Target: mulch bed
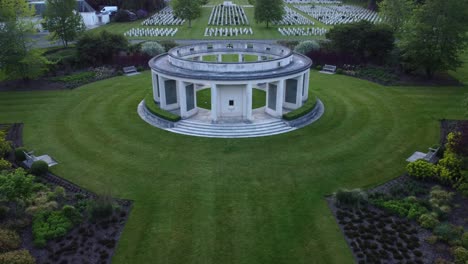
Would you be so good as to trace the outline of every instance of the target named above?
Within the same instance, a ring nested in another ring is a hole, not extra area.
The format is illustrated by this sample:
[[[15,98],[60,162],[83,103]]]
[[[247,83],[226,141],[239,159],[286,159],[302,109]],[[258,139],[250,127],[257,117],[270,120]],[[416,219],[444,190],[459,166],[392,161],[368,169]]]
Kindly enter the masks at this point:
[[[114,202],[121,208],[115,211],[110,217],[94,221],[86,220],[76,226],[64,237],[51,240],[47,243],[46,247],[42,249],[33,246],[32,226],[30,225],[21,232],[22,241],[23,241],[22,247],[29,250],[31,254],[35,257],[38,264],[54,263],[67,264],[78,263],[83,264],[100,263],[98,264],[110,263],[118,241],[128,219],[133,203],[131,200],[118,199],[113,198]],[[52,187],[61,186],[66,190],[67,198],[67,203],[76,206],[82,201],[89,199],[96,199],[97,195],[62,178],[48,172],[46,176],[36,177],[39,181]],[[12,141],[14,146],[18,147],[22,146],[22,132],[23,124],[13,124],[11,125],[0,125],[0,129],[9,126],[8,140]]]

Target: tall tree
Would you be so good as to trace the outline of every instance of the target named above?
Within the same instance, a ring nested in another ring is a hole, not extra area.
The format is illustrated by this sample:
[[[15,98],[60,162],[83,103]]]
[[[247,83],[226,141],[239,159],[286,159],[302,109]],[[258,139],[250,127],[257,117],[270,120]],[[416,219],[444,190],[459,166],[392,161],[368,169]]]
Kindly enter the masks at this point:
[[[401,31],[402,27],[406,21],[408,21],[413,13],[414,7],[415,9],[414,0],[383,0],[379,5],[379,9],[385,20],[392,28],[397,34]]]
[[[255,4],[254,17],[257,23],[266,23],[266,27],[268,28],[269,27],[269,23],[276,20],[281,20],[284,14],[284,4],[283,0],[256,0]]]
[[[69,42],[75,40],[81,33],[85,31],[85,26],[82,19],[81,15],[76,11],[76,0],[47,0],[46,5],[46,9],[44,13],[44,20],[43,24],[44,28],[48,30],[52,33],[51,38],[54,39],[60,39],[65,47],[67,47]]]
[[[466,18],[468,15],[468,5],[467,1],[452,0],[439,1],[441,0],[426,0],[425,3],[416,8],[411,19],[404,24],[400,41],[397,43],[401,51],[403,62],[407,69],[421,69],[425,70],[427,77],[431,78],[436,71],[443,71],[455,69],[461,65],[460,55],[466,46],[468,39],[468,21]]]
[[[189,21],[189,26],[191,29],[191,21],[197,18],[200,17],[201,13],[201,2],[198,0],[173,0],[173,6],[174,12],[176,16]]]
[[[32,48],[33,42],[30,35],[33,31],[33,24],[29,18],[34,15],[34,9],[29,6],[26,0],[0,0],[0,20],[3,24],[0,28],[0,64],[8,79],[15,79],[19,78],[26,79],[30,79],[38,77],[46,70],[48,62],[39,51]]]

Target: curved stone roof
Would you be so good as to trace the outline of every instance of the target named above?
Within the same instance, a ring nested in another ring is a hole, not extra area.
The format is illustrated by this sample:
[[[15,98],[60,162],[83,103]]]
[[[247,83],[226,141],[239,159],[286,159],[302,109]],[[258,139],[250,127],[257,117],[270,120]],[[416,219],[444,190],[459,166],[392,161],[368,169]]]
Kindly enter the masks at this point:
[[[307,57],[301,54],[295,53],[285,47],[274,44],[255,43],[251,44],[247,42],[228,42],[217,42],[207,43],[177,47],[164,54],[157,56],[149,61],[149,66],[157,72],[171,76],[188,79],[222,81],[233,81],[256,80],[276,78],[287,76],[302,72],[309,69],[312,65],[312,61]],[[254,62],[237,62],[231,63],[200,61],[193,61],[194,57],[218,54],[250,54],[260,56],[266,56],[270,59]]]

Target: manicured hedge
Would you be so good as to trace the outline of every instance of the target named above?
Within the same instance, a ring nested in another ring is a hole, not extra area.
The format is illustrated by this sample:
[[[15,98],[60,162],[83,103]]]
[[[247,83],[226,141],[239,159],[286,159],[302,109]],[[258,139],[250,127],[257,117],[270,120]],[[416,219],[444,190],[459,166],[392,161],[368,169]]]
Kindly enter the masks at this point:
[[[316,105],[317,102],[315,98],[314,99],[310,99],[301,107],[295,110],[283,115],[283,119],[288,120],[293,120],[303,116],[307,114],[313,110]]]
[[[149,93],[145,98],[145,104],[148,110],[153,114],[169,121],[176,122],[182,119],[181,118],[181,117],[177,115],[161,109],[154,101],[153,96],[152,98],[152,93]]]

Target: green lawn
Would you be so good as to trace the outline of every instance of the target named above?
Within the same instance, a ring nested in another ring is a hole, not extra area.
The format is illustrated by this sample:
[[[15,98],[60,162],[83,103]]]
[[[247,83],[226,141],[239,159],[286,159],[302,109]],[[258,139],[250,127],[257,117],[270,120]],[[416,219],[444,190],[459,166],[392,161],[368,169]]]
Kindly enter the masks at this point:
[[[211,109],[211,90],[209,89],[204,89],[197,92],[197,106],[206,109]],[[252,108],[254,109],[262,107],[266,105],[266,92],[258,89],[253,89],[252,96]]]
[[[417,150],[425,150],[438,141],[440,118],[454,119],[464,117],[461,104],[468,87],[386,87],[345,76],[320,74],[314,71],[311,75],[311,96],[317,96],[324,102],[326,109],[324,116],[316,123],[293,132],[276,136],[250,139],[216,139],[191,137],[171,133],[153,127],[142,121],[136,113],[137,105],[151,88],[151,78],[149,72],[131,77],[119,77],[94,83],[74,90],[33,92],[0,92],[0,123],[24,122],[24,144],[38,154],[47,153],[60,162],[52,171],[92,191],[135,200],[134,207],[112,263],[201,263],[205,264],[246,263],[352,263],[351,254],[324,200],[324,196],[342,187],[351,188],[371,186],[382,183],[404,172],[405,159]]]
[[[179,29],[177,33],[174,37],[132,37],[129,39],[155,40],[172,39],[176,40],[181,39],[203,39],[208,40],[231,39],[289,39],[287,40],[295,39],[299,40],[312,39],[321,39],[324,37],[316,36],[308,36],[304,37],[300,36],[282,36],[278,31],[278,26],[271,26],[267,29],[265,24],[259,24],[255,22],[254,15],[254,7],[245,7],[244,9],[250,23],[250,25],[236,27],[251,27],[255,35],[247,35],[232,37],[204,37],[205,28],[208,27],[209,18],[211,13],[212,7],[202,7],[202,11],[201,16],[197,19],[192,21],[192,26],[190,29],[188,21],[181,26],[142,26],[141,24],[143,20],[125,23],[112,23],[93,29],[92,32],[99,32],[105,30],[122,34],[132,28],[177,28]],[[317,27],[330,28],[330,26],[324,24],[302,12],[296,9],[291,5],[287,5],[316,23],[315,25],[303,26],[304,25],[290,26],[281,25],[280,28],[289,27],[300,28],[307,27]],[[238,4],[248,4],[243,0],[241,1],[233,1]],[[221,3],[224,1],[214,0],[210,4]]]

